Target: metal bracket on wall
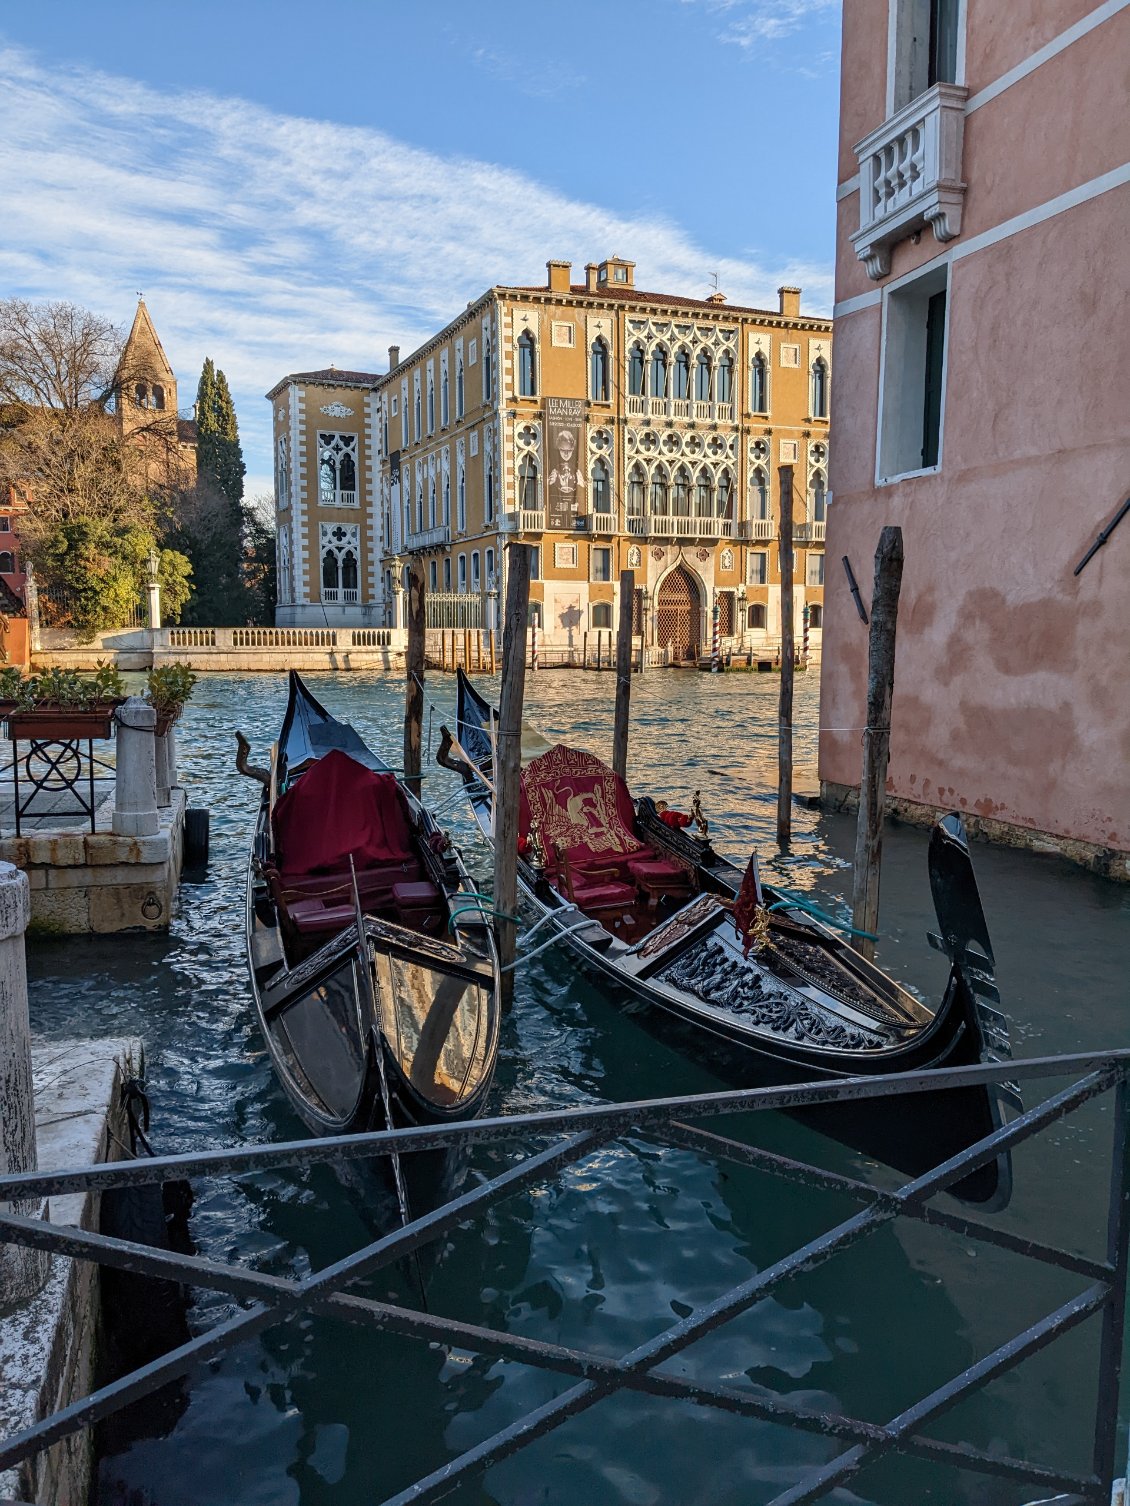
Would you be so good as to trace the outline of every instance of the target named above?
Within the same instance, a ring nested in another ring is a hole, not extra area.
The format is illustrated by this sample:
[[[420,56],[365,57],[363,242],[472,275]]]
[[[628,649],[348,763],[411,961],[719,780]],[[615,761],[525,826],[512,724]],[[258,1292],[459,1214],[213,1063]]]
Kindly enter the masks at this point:
[[[847,577],[851,593],[860,619],[863,624],[867,625],[869,620],[848,555],[843,555],[842,561]]]
[[[1108,540],[1120,522],[1130,509],[1130,496],[1128,496],[1110,522],[1098,535],[1086,553],[1073,570],[1073,575],[1077,577],[1095,554]]]

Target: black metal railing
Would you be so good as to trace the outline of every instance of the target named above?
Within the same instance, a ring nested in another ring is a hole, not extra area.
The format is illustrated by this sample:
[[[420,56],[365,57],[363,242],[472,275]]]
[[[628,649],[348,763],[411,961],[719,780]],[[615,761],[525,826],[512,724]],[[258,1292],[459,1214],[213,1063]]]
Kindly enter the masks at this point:
[[[386,1499],[386,1506],[432,1501],[617,1391],[628,1390],[675,1398],[822,1436],[844,1448],[775,1497],[770,1506],[797,1506],[816,1501],[886,1455],[899,1454],[1107,1506],[1113,1485],[1130,1231],[1130,1051],[1118,1051],[578,1108],[427,1127],[206,1152],[0,1177],[0,1200],[18,1201],[191,1177],[227,1176],[468,1144],[558,1139],[489,1180],[302,1280],[275,1276],[199,1256],[174,1253],[0,1211],[0,1241],[202,1287],[247,1302],[249,1307],[166,1354],[0,1443],[0,1470],[11,1467],[273,1325],[315,1309],[352,1324],[557,1372],[577,1380],[568,1390]],[[642,1133],[675,1147],[753,1167],[791,1182],[852,1197],[861,1209],[618,1359],[356,1296],[346,1288],[526,1188],[535,1186],[623,1135]],[[702,1337],[900,1217],[916,1220],[1081,1279],[1078,1293],[882,1424],[807,1408],[730,1386],[689,1381],[658,1368]],[[752,1146],[688,1121],[907,1095],[1002,1081],[1027,1082],[1068,1077],[1071,1084],[929,1172],[890,1190]],[[1106,1093],[1114,1102],[1105,1259],[1090,1259],[930,1201],[968,1175]],[[1092,1468],[1083,1475],[928,1435],[932,1420],[1093,1317],[1099,1318]]]

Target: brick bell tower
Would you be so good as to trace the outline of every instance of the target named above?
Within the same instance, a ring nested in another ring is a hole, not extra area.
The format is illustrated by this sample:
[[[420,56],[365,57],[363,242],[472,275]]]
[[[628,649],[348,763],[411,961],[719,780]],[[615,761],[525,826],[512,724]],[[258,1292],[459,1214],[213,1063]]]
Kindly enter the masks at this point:
[[[175,443],[177,418],[177,382],[143,299],[140,296],[131,330],[122,352],[116,394],[119,425],[124,439],[142,428],[155,432],[167,425]]]

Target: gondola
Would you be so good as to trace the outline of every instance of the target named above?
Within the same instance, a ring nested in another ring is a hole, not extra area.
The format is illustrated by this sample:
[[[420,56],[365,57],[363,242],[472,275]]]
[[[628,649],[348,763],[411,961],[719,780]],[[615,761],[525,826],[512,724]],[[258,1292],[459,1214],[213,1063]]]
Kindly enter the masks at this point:
[[[754,857],[744,871],[715,851],[700,815],[698,832],[688,829],[687,819],[646,796],[633,798],[622,778],[586,751],[547,741],[523,728],[518,878],[539,919],[554,915],[565,940],[588,971],[615,985],[649,1019],[739,1086],[775,1085],[884,1073],[908,1073],[1010,1058],[1008,1026],[999,1009],[992,950],[962,822],[951,814],[936,824],[929,845],[929,874],[940,934],[927,939],[951,961],[947,982],[937,1007],[929,1008],[852,948],[838,932],[794,898],[760,881]],[[1004,1083],[810,1109],[800,1116],[825,1134],[913,1176],[927,1171],[1001,1126],[1020,1103],[1014,1086]],[[491,841],[496,713],[460,670],[456,739],[445,730],[440,760],[463,774],[472,812],[486,840]],[[1003,1208],[1011,1196],[1010,1158],[1003,1154],[953,1186],[954,1195],[983,1206]]]
[[[481,1108],[494,1072],[499,1042],[498,965],[493,933],[459,855],[426,809],[351,727],[327,713],[292,670],[287,708],[270,770],[248,770],[244,742],[240,767],[264,784],[247,874],[246,935],[251,985],[259,1021],[279,1081],[299,1116],[316,1134],[340,1134],[471,1117]]]

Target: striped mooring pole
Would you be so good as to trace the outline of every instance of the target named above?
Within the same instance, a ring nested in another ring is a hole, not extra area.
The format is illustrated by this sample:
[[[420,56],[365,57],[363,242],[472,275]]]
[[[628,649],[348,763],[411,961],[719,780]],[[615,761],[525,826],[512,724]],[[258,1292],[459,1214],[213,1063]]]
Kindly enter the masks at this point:
[[[531,669],[535,672],[538,668],[538,619],[535,615],[532,620],[531,631]]]
[[[720,604],[715,593],[712,612],[712,636],[711,673],[719,673],[721,668],[720,659]]]
[[[802,611],[803,634],[802,643],[803,663],[807,668],[809,652],[810,609],[809,605],[806,601]]]

